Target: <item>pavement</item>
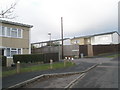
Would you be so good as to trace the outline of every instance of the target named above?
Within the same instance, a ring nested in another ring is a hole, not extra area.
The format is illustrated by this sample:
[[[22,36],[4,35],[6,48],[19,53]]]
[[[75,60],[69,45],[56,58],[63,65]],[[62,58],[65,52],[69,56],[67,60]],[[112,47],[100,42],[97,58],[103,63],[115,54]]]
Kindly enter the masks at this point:
[[[118,58],[110,59],[112,60],[107,60],[107,58],[106,58],[105,62],[103,58],[98,58],[101,59],[101,65],[98,66],[87,73],[86,74],[83,78],[79,79],[77,83],[73,84],[75,85],[71,87],[74,88],[119,88],[120,84],[118,76],[119,75],[118,72],[119,74],[118,70],[119,66],[118,62]],[[100,60],[96,61],[96,62],[100,62],[98,61]],[[91,62],[90,60],[89,62]]]

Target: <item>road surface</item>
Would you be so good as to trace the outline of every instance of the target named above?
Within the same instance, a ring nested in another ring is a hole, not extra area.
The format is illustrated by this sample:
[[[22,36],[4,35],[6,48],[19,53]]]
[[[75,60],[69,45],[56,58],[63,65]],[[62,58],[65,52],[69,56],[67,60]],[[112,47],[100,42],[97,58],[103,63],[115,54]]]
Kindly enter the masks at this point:
[[[114,58],[116,59],[109,60],[103,61],[105,60],[101,60],[101,65],[98,66],[87,73],[86,74],[83,78],[79,79],[77,83],[74,83],[76,84],[71,87],[73,88],[118,88],[119,85],[120,87],[120,83],[118,79],[119,79],[118,76],[118,64],[119,66],[118,62],[118,58]],[[91,59],[90,63],[92,61]]]

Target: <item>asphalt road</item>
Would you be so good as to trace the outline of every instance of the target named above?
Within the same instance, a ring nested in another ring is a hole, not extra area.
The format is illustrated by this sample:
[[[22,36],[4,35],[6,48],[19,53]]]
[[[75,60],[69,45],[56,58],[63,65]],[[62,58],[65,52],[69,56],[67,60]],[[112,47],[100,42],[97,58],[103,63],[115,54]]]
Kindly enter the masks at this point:
[[[115,59],[105,61],[103,60],[100,60],[103,62],[101,62],[102,64],[93,69],[87,73],[86,74],[83,78],[79,79],[77,83],[75,83],[75,85],[71,87],[74,88],[118,88],[120,85],[120,83],[118,79],[119,79],[118,76],[118,66],[119,66],[118,62],[118,58]]]

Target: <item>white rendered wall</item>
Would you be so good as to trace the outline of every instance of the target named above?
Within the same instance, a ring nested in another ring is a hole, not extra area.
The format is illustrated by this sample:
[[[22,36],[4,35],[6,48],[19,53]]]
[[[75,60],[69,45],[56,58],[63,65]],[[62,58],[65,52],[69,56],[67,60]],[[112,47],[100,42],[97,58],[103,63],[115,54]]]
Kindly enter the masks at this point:
[[[112,42],[112,34],[106,34],[108,35],[103,35],[95,36],[91,37],[91,44],[93,45],[106,44],[111,44]]]
[[[120,41],[120,40],[118,40],[120,37],[117,33],[113,33],[113,44],[118,44]]]
[[[65,40],[64,40],[63,44],[64,42],[64,45],[71,45],[71,40],[69,39]]]

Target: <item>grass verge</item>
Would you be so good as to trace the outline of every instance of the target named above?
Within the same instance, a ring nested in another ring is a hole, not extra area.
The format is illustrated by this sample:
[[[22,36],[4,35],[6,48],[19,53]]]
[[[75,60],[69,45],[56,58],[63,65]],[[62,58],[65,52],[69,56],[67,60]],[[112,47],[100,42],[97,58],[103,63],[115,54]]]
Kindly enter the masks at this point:
[[[114,54],[116,55],[105,56],[109,58],[114,58],[120,56],[120,54]]]
[[[36,65],[22,68],[21,66],[20,73],[28,72],[39,71],[47,70],[50,69],[50,64],[39,64],[41,65]],[[65,67],[64,68],[64,63],[62,62],[56,62],[58,63],[53,63],[53,69],[65,68],[68,67],[76,65],[71,63],[72,62],[67,62]],[[5,77],[11,75],[17,74],[16,71],[17,70],[10,70],[8,71],[3,71],[2,73],[2,77]]]

